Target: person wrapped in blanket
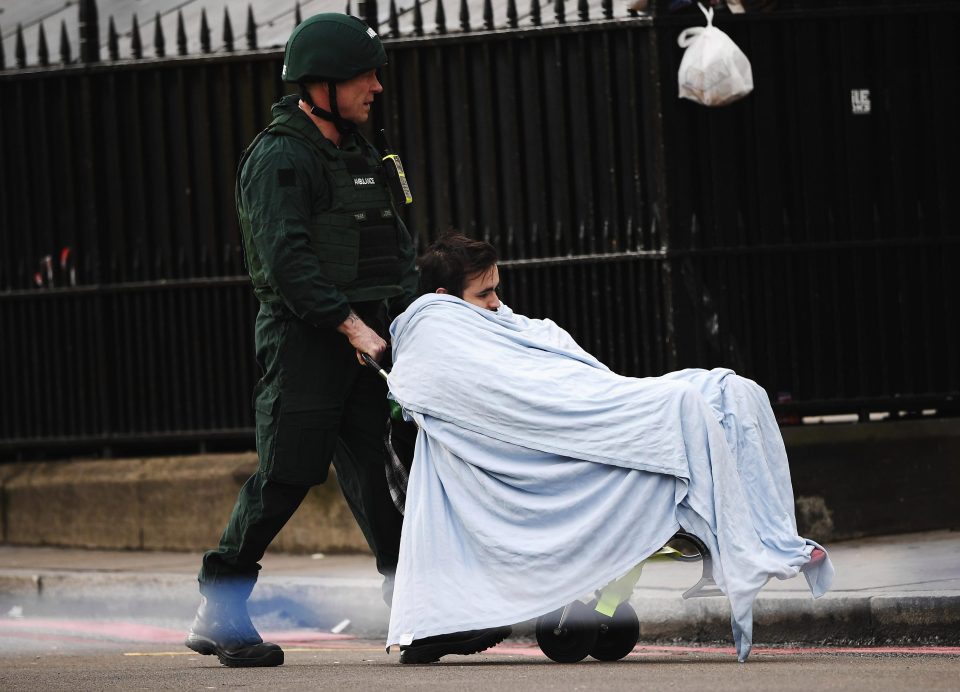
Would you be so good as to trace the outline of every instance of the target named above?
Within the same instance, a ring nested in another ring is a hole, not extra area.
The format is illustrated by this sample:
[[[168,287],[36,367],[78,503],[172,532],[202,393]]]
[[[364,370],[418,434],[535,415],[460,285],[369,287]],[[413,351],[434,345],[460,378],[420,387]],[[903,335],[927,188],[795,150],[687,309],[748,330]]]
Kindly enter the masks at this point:
[[[630,378],[613,373],[553,322],[518,315],[499,300],[497,256],[492,246],[451,232],[434,243],[420,259],[421,295],[391,326],[394,365],[388,379],[390,394],[419,429],[406,492],[400,552],[387,645],[400,644],[402,662],[434,661],[449,651],[430,652],[430,640],[453,632],[493,643],[506,635],[508,625],[548,613],[619,578],[661,548],[679,530],[695,535],[710,549],[715,584],[729,600],[734,641],[739,661],[745,661],[752,647],[752,605],[758,592],[770,578],[787,579],[803,573],[814,598],[829,590],[835,570],[824,548],[797,534],[792,487],[784,445],[766,393],[757,384],[726,369],[687,369],[658,377]]]

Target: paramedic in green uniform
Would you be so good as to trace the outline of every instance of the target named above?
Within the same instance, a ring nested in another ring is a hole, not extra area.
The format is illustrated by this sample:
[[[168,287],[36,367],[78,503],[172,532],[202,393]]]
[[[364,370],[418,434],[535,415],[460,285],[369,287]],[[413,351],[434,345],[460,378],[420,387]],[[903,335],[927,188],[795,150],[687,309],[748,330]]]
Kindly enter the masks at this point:
[[[387,600],[397,561],[402,518],[390,498],[385,473],[387,454],[383,440],[389,414],[385,383],[357,358],[362,351],[379,360],[385,355],[388,323],[417,295],[415,253],[409,234],[396,213],[403,200],[392,200],[380,157],[358,132],[356,125],[367,122],[374,97],[382,91],[377,72],[387,61],[379,36],[358,18],[333,13],[316,15],[297,25],[286,46],[282,79],[300,86],[300,94],[287,96],[273,106],[273,121],[246,150],[238,169],[236,199],[247,265],[260,306],[255,329],[256,357],[263,374],[254,393],[259,470],[243,485],[218,549],[205,554],[199,577],[202,602],[185,644],[201,654],[215,654],[226,666],[271,666],[283,663],[283,651],[275,644],[262,641],[245,608],[266,549],[303,500],[311,486],[325,482],[332,461],[344,495],[384,575]]]

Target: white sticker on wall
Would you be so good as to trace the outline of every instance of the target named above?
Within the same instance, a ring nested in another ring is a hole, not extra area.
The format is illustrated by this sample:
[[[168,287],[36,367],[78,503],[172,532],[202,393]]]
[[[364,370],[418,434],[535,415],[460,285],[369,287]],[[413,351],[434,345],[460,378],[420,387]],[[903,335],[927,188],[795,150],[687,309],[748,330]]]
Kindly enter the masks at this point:
[[[868,114],[871,112],[870,89],[853,89],[851,92],[851,112],[854,114]]]

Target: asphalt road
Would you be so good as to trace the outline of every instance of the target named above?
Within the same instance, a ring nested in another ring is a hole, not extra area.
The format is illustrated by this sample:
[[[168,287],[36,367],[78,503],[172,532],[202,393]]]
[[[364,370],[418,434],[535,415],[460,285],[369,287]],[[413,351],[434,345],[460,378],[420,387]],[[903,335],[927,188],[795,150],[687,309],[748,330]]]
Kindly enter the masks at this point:
[[[960,648],[934,647],[904,648],[757,648],[747,664],[738,664],[730,646],[639,645],[631,655],[616,664],[588,661],[564,666],[547,660],[532,643],[508,642],[487,653],[468,657],[447,657],[438,665],[402,666],[377,643],[347,638],[324,640],[287,636],[285,666],[271,669],[226,669],[213,656],[201,656],[167,642],[124,641],[121,632],[89,633],[4,627],[0,620],[0,690],[94,690],[169,689],[186,690],[231,689],[310,690],[321,687],[339,690],[581,690],[699,690],[744,692],[753,690],[844,691],[960,690]]]

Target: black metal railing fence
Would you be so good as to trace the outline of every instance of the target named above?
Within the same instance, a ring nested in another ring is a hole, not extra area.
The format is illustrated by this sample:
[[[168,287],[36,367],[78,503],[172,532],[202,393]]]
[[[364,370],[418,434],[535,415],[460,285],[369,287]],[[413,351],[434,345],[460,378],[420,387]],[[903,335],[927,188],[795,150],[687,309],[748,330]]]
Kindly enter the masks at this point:
[[[958,232],[948,213],[958,147],[947,134],[957,95],[935,87],[959,74],[958,48],[942,40],[956,31],[960,13],[953,3],[833,3],[831,8],[792,10],[717,19],[751,57],[758,87],[754,95],[722,110],[676,101],[677,33],[699,16],[649,15],[610,21],[402,38],[390,41],[385,93],[375,116],[404,158],[417,200],[406,216],[422,245],[450,225],[490,240],[502,251],[506,300],[520,312],[553,317],[612,368],[629,375],[649,375],[680,367],[729,365],[765,385],[781,414],[935,409],[955,413],[959,388],[956,327]],[[241,268],[233,201],[233,170],[242,148],[267,121],[269,103],[284,91],[276,50],[0,73],[0,368],[0,448],[5,456],[88,447],[251,440],[250,394],[256,375],[250,326],[256,309]],[[852,91],[867,93],[871,113],[851,113]],[[906,33],[909,51],[893,51],[891,38]]]

